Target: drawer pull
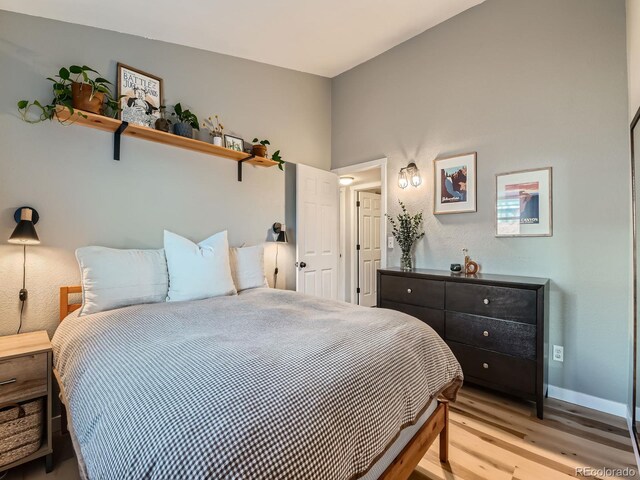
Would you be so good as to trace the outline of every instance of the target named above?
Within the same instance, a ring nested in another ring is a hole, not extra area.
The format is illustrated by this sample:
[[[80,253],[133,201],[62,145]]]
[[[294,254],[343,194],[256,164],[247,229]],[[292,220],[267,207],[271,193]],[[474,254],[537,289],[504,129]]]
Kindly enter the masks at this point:
[[[488,337],[489,335],[489,333],[486,329],[484,332],[483,330],[483,335],[484,337]]]
[[[18,380],[15,378],[13,378],[8,380],[2,381],[0,381],[0,386],[11,384],[16,382]]]
[[[482,365],[484,369],[488,369],[489,367],[488,363],[483,363],[483,365]]]
[[[412,293],[412,289],[410,288],[408,288],[407,291],[407,293],[411,294]]]
[[[485,298],[483,301],[483,302],[485,305],[489,305],[490,301],[488,298]]]

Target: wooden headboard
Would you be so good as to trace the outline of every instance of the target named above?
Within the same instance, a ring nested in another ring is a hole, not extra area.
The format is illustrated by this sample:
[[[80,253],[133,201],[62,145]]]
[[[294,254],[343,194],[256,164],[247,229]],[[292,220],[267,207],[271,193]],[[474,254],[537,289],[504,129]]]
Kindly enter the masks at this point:
[[[76,303],[70,302],[69,297],[70,294],[75,294],[82,293],[82,286],[64,286],[60,288],[60,299],[59,297],[60,305],[60,321],[64,320],[65,317],[70,313],[80,308],[83,303]]]

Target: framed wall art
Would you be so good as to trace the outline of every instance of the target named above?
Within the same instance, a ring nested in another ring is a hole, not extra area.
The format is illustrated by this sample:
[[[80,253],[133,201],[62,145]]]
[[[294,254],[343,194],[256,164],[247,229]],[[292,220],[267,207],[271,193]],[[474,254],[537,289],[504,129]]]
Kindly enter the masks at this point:
[[[434,215],[445,214],[475,212],[477,211],[476,201],[477,197],[476,174],[476,168],[477,152],[434,159]]]
[[[224,134],[224,145],[226,148],[240,152],[244,152],[244,139],[230,135]]]
[[[506,173],[496,175],[496,237],[517,237],[552,236],[552,167]]]
[[[118,94],[121,110],[120,115],[120,119],[131,124],[154,128],[157,119],[161,118],[162,93],[163,85],[162,79],[148,73],[141,71],[120,63],[118,63]]]

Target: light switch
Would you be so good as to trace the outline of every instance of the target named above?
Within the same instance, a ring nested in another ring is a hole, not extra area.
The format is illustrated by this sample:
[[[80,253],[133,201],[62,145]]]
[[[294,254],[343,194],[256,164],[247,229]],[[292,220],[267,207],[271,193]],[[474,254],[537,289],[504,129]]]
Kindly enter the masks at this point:
[[[389,249],[393,249],[394,247],[394,238],[393,236],[389,236],[388,239],[388,247]]]

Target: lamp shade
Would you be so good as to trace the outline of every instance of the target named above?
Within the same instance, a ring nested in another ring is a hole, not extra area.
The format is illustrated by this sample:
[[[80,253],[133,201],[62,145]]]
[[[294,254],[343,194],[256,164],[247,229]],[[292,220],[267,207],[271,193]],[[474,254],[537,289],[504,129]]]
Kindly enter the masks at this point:
[[[8,242],[14,244],[35,245],[40,243],[34,224],[37,220],[37,212],[34,220],[34,211],[30,208],[24,207],[19,209],[20,215],[18,223],[10,237]]]
[[[275,223],[274,223],[272,227],[273,231],[277,236],[275,239],[275,242],[284,243],[288,243],[288,240],[285,228],[284,227],[281,223],[277,222]]]

